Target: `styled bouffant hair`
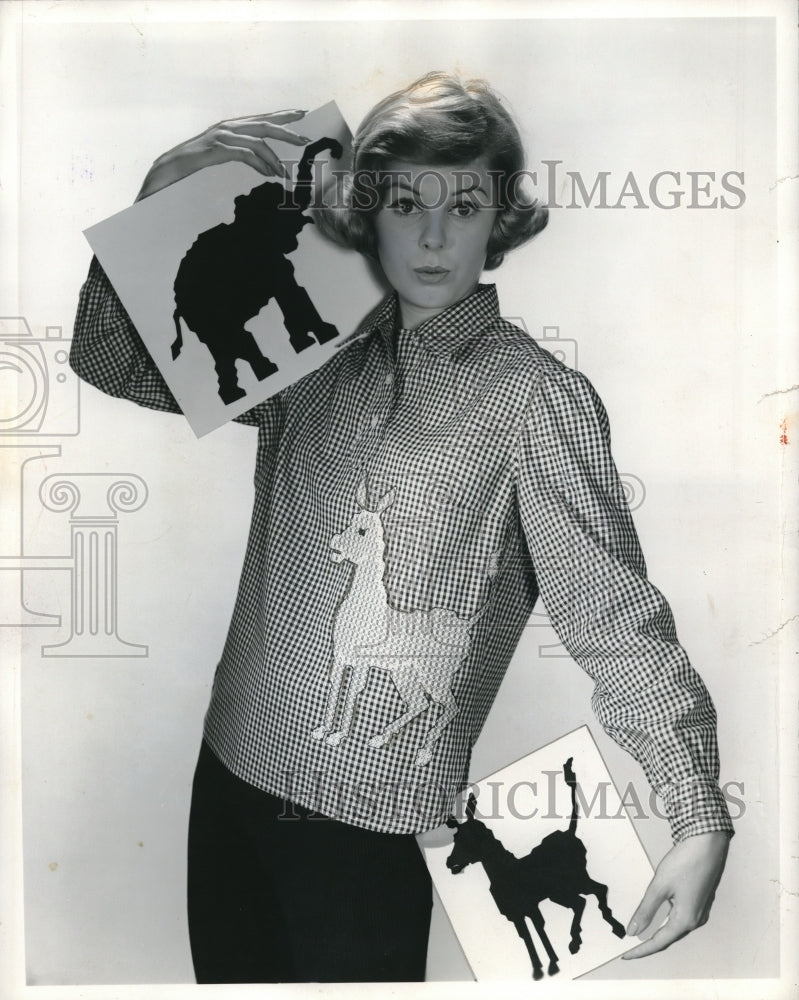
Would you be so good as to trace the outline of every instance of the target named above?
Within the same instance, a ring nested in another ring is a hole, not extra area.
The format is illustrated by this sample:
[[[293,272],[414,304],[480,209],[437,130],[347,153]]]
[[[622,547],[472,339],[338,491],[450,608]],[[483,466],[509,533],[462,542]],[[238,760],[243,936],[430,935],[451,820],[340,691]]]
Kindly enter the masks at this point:
[[[548,209],[520,192],[518,181],[525,165],[523,148],[517,125],[488,84],[480,80],[463,81],[443,72],[430,72],[406,88],[383,99],[366,115],[353,141],[353,168],[336,190],[335,197],[314,214],[320,229],[334,240],[377,260],[374,215],[381,201],[374,196],[381,186],[379,174],[386,171],[391,160],[456,167],[483,156],[496,179],[499,210],[487,247],[486,269],[498,268],[506,252],[525,243],[547,225]]]

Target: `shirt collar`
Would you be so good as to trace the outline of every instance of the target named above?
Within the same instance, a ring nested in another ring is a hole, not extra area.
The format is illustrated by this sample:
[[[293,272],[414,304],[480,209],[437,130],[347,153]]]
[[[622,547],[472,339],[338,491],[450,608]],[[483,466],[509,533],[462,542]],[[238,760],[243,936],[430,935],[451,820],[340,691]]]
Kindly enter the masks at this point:
[[[498,297],[495,284],[479,284],[473,293],[411,331],[399,327],[398,299],[396,293],[388,297],[378,311],[372,323],[372,329],[381,335],[389,352],[393,355],[395,336],[411,336],[426,350],[434,354],[450,354],[463,347],[489,325],[499,317]]]

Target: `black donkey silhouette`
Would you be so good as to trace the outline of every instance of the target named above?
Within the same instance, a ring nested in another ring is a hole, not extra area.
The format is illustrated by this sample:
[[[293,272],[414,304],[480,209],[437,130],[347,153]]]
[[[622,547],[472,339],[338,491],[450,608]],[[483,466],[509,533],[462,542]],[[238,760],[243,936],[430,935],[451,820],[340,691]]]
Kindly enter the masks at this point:
[[[343,153],[339,141],[323,137],[305,147],[298,169],[296,182],[291,192],[276,182],[266,182],[235,198],[234,222],[215,226],[199,235],[181,261],[174,284],[176,338],[171,347],[172,359],[177,360],[183,345],[180,317],[212,354],[218,379],[218,393],[225,405],[247,396],[238,383],[236,361],[247,361],[259,382],[278,371],[277,366],[263,355],[252,334],[244,327],[273,297],[281,310],[291,346],[298,353],[314,343],[311,332],[321,344],[339,335],[336,327],[322,319],[305,289],[296,283],[293,265],[285,256],[298,248],[298,233],[314,220],[304,213],[311,201],[313,159],[325,149],[337,160]]]
[[[446,863],[452,874],[458,874],[470,863],[481,862],[490,882],[490,891],[499,910],[513,924],[526,946],[531,960],[534,980],[543,978],[543,968],[525,921],[529,916],[549,957],[548,975],[559,973],[558,957],[547,935],[539,905],[545,899],[573,910],[569,948],[571,954],[578,952],[582,943],[580,922],[586,903],[583,895],[590,894],[596,896],[601,914],[617,937],[625,937],[625,927],[613,917],[607,902],[607,886],[593,880],[587,872],[585,846],[576,835],[578,813],[575,778],[571,756],[563,766],[564,779],[571,789],[572,813],[568,830],[550,833],[526,857],[518,858],[507,850],[483,822],[474,818],[476,799],[472,793],[467,801],[465,822],[460,824],[451,816],[446,824],[455,831],[453,849]]]

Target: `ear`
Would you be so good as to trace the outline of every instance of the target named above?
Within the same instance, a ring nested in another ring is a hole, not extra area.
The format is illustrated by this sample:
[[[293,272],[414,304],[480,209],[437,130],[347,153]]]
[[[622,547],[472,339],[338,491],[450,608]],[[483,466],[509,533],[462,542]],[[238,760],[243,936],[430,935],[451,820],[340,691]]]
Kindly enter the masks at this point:
[[[476,807],[476,797],[474,793],[469,795],[465,809],[466,815],[468,819],[473,819]]]
[[[377,505],[374,512],[378,514],[393,504],[396,498],[396,491],[392,489],[387,492],[380,500]]]
[[[359,506],[363,509],[367,509],[367,499],[366,482],[365,479],[360,482],[357,490],[356,499]]]
[[[448,828],[455,829],[460,828],[458,822],[453,818],[455,817],[450,816],[445,821]]]

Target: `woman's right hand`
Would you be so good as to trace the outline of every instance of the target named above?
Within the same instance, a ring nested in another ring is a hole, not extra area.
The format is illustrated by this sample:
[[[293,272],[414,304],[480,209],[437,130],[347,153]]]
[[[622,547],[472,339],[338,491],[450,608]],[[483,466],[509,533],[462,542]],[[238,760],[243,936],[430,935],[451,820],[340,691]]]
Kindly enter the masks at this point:
[[[205,167],[234,160],[245,162],[266,176],[288,177],[289,173],[265,140],[274,139],[300,146],[307,144],[310,140],[284,126],[302,119],[307,112],[287,110],[220,122],[162,155],[153,164],[136,199],[138,201]]]

